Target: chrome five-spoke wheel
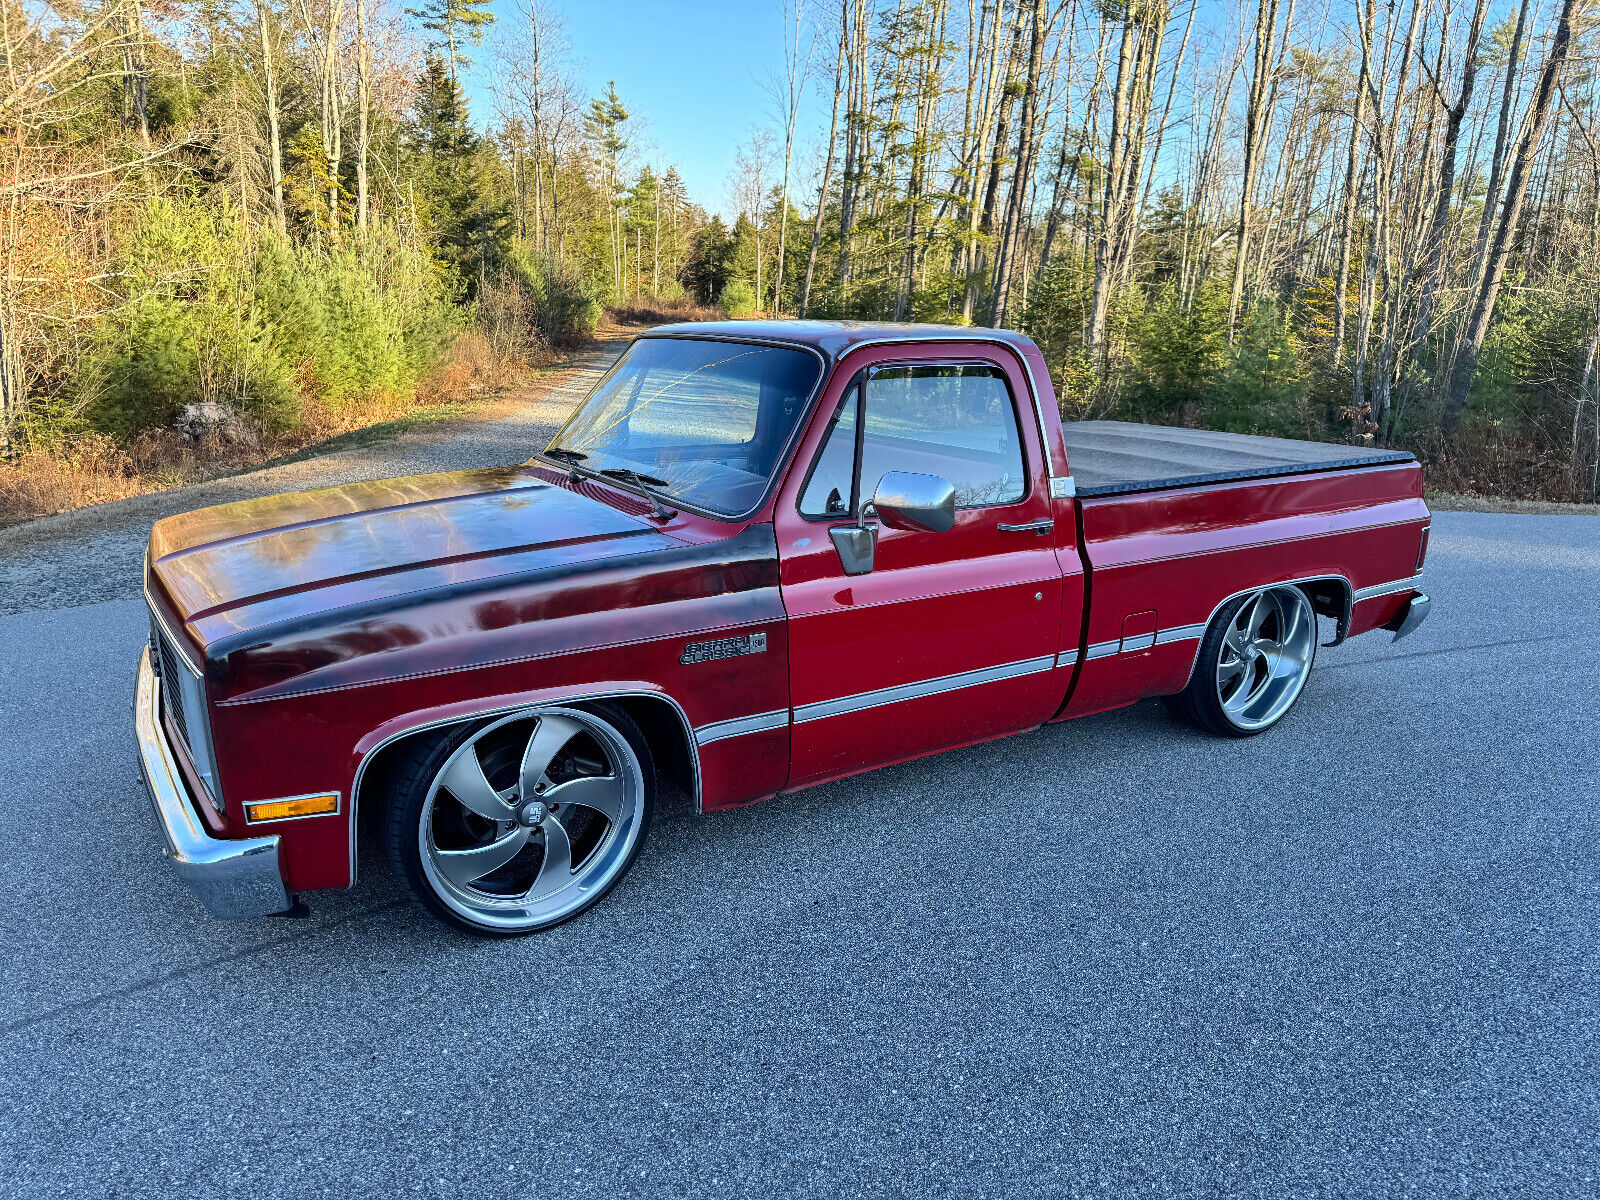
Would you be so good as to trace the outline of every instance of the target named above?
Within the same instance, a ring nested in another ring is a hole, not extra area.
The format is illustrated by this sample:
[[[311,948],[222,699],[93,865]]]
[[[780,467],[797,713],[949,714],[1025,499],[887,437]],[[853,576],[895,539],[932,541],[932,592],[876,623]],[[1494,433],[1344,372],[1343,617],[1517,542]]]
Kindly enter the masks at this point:
[[[418,751],[404,768],[390,811],[390,850],[412,890],[440,916],[475,933],[522,934],[549,927],[586,909],[615,884],[637,855],[654,783],[644,738],[623,712],[554,707],[515,714],[441,739]]]
[[[1299,586],[1283,585],[1260,590],[1231,601],[1217,614],[1204,638],[1186,691],[1172,698],[1172,707],[1203,729],[1231,736],[1250,736],[1267,730],[1286,714],[1301,694],[1314,660],[1317,643],[1316,615],[1306,594]]]

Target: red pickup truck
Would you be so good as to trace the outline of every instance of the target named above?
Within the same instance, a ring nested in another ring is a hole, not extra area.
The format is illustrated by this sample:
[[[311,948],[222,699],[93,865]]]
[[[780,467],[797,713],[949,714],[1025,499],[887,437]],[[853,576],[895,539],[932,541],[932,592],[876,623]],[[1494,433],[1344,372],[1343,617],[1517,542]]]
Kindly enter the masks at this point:
[[[152,528],[145,575],[153,635],[140,665],[135,711],[142,766],[173,862],[217,917],[305,911],[298,893],[353,885],[359,813],[367,814],[411,893],[441,918],[478,934],[526,934],[575,916],[608,892],[636,857],[664,782],[684,790],[701,812],[724,809],[899,761],[1161,696],[1198,727],[1234,738],[1262,733],[1284,717],[1306,684],[1324,617],[1331,643],[1381,627],[1404,636],[1428,613],[1418,586],[1430,529],[1418,464],[1408,455],[1375,449],[1106,422],[1061,423],[1042,355],[1023,335],[986,329],[807,322],[735,322],[658,327],[635,340],[543,451],[525,465],[371,482],[214,507],[161,521]]]

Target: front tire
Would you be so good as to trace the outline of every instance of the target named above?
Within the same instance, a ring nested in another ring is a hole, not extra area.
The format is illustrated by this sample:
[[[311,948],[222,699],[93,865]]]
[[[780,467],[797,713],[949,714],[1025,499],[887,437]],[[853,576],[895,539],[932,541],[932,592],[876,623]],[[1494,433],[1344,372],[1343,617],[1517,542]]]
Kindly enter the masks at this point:
[[[1297,702],[1313,665],[1317,643],[1316,616],[1306,593],[1297,586],[1281,585],[1253,592],[1229,602],[1219,611],[1204,636],[1186,689],[1167,700],[1173,711],[1201,729],[1220,736],[1240,738],[1259,735],[1277,724]]]
[[[613,704],[588,709],[560,706],[532,709],[421,740],[397,767],[386,815],[386,841],[390,857],[412,896],[447,923],[482,936],[520,936],[550,928],[586,911],[616,885],[637,858],[655,802],[655,774],[646,741],[631,717]]]

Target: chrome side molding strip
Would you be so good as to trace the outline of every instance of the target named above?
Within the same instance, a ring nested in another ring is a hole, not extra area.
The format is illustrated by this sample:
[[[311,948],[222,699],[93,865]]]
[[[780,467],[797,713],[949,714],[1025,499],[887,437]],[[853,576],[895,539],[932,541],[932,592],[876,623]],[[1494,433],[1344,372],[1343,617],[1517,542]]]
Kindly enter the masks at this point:
[[[782,709],[712,723],[695,728],[694,733],[696,743],[702,746],[729,738],[786,727],[789,722],[789,709]]]
[[[1420,572],[1409,577],[1383,584],[1373,585],[1355,590],[1353,594],[1354,603],[1414,589],[1423,577]]]
[[[1069,668],[1079,663],[1078,649],[1062,650],[1056,655],[1025,660],[804,705],[793,710],[792,717],[795,725],[908,700],[926,697],[1055,668]],[[1085,662],[1132,653],[1143,653],[1155,647],[1201,640],[1209,626],[1209,621],[1160,629],[1154,632],[1092,644],[1082,656]],[[703,725],[694,731],[697,745],[782,727],[789,715],[784,709]],[[1411,589],[1420,575],[1353,592],[1356,601]],[[1426,600],[1415,623],[1419,623],[1426,612]]]
[[[1053,669],[1057,660],[1056,655],[1049,655],[896,686],[801,706],[793,709],[794,723],[799,724],[912,699],[920,698]]]

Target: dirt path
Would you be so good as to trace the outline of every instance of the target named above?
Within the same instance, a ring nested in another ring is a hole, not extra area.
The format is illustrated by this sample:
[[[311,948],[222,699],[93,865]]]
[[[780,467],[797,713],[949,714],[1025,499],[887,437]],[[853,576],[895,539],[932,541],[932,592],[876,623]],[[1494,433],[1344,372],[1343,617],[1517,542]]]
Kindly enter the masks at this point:
[[[545,444],[575,403],[629,343],[631,334],[620,331],[603,336],[564,367],[501,401],[493,418],[445,420],[368,445],[283,462],[182,488],[138,496],[0,528],[0,614],[95,603],[139,594],[143,551],[151,524],[165,516],[231,501],[362,480],[521,463]]]

